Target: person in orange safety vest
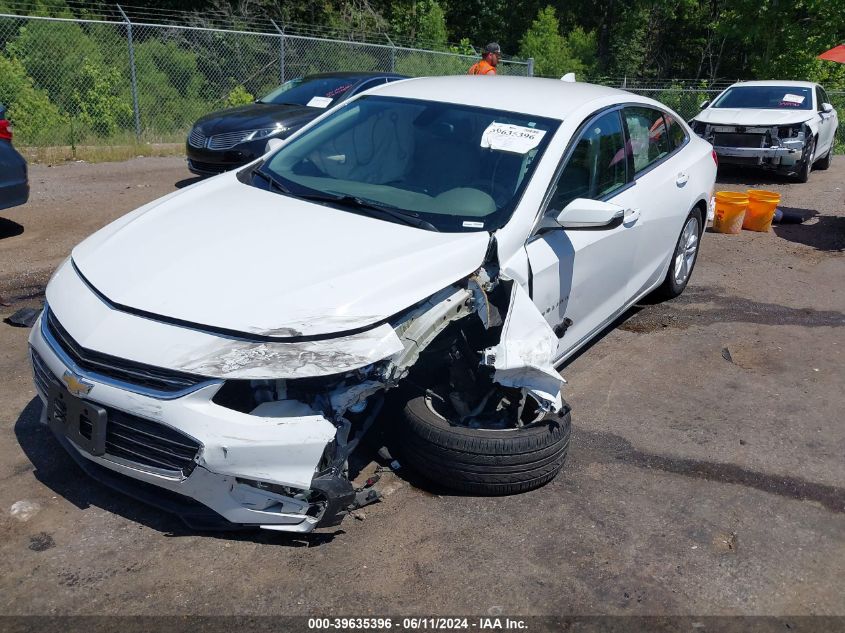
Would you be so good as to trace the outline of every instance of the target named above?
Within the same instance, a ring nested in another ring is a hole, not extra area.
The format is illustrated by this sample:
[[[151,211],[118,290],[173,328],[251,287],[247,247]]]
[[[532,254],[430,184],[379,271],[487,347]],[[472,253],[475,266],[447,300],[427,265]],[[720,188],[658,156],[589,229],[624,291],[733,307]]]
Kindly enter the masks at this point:
[[[496,75],[496,68],[501,57],[501,49],[498,43],[490,43],[485,48],[481,60],[469,68],[468,75]]]

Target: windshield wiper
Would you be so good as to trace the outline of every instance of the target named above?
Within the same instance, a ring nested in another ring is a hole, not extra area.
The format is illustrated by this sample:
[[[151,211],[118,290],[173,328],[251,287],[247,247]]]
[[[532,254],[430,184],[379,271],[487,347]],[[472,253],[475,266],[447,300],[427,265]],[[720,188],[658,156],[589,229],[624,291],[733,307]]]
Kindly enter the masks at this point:
[[[288,188],[269,174],[256,167],[252,171],[252,175],[260,177],[270,185],[271,189],[275,189],[282,193],[292,195]]]
[[[315,192],[311,193],[294,193],[279,181],[257,167],[252,170],[252,175],[259,177],[267,182],[270,186],[271,190],[275,190],[283,194],[306,200],[339,204],[356,212],[369,211],[364,214],[372,216],[374,212],[384,218],[389,218],[411,226],[436,232],[440,231],[434,225],[420,218],[418,214],[354,196]]]
[[[320,201],[339,204],[356,212],[375,212],[384,218],[385,216],[411,226],[432,231],[439,232],[438,228],[429,222],[420,218],[418,214],[351,195],[336,195],[325,193],[291,193],[296,197],[313,201]],[[364,213],[372,217],[373,213]]]

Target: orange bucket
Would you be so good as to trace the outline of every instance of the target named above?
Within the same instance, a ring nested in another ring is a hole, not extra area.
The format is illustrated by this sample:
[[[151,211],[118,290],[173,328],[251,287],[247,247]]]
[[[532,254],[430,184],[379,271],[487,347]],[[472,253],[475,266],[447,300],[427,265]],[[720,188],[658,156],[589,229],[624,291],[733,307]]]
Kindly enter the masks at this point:
[[[780,202],[780,193],[764,190],[750,189],[748,193],[749,202],[743,222],[742,228],[753,231],[766,232],[770,230],[772,222],[777,206]]]
[[[728,234],[737,234],[741,232],[746,211],[749,201],[748,195],[744,193],[732,192],[716,192],[715,196],[716,202],[715,215],[713,223],[713,229],[717,232]]]

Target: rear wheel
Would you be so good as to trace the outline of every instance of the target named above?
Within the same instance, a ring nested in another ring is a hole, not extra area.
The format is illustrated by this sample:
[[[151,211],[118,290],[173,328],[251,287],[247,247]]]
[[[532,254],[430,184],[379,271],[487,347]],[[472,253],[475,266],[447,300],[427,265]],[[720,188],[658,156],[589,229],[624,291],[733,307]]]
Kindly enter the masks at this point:
[[[447,400],[430,391],[408,399],[403,409],[402,454],[410,466],[423,477],[446,488],[478,495],[504,495],[518,493],[537,488],[552,480],[561,469],[567,455],[571,431],[570,408],[565,404],[559,413],[543,415],[525,425],[508,428],[492,419],[464,421],[452,411]]]
[[[697,208],[692,210],[686,220],[677,242],[665,280],[655,293],[660,299],[669,299],[677,297],[683,292],[687,285],[697,260],[703,218],[701,210]]]

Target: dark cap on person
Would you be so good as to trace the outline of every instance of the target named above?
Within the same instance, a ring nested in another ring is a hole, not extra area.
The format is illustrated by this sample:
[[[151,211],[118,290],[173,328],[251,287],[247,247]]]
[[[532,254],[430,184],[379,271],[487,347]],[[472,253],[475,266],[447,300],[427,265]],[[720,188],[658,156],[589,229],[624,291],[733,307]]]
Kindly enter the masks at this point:
[[[488,53],[500,55],[502,54],[500,45],[495,42],[491,42],[486,45],[484,49],[484,53]]]

